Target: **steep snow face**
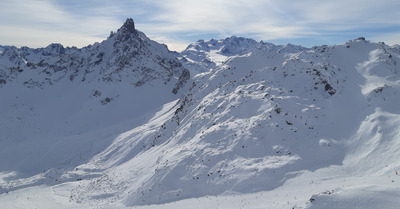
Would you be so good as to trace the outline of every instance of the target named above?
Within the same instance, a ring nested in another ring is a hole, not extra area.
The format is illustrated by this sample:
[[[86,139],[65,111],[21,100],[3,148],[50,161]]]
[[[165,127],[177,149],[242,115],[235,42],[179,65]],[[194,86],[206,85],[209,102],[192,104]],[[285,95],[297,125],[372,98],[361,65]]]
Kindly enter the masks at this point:
[[[0,94],[2,98],[0,104],[0,153],[1,163],[0,172],[15,171],[17,176],[27,176],[39,173],[54,167],[74,167],[108,145],[115,135],[135,127],[148,119],[154,111],[164,104],[178,99],[184,85],[190,78],[189,71],[182,66],[174,54],[169,51],[166,47],[149,39],[141,32],[135,29],[132,19],[128,19],[125,23],[116,33],[112,33],[107,40],[81,49],[75,48],[65,48],[59,44],[52,44],[45,48],[38,49],[7,47],[3,47],[4,51],[0,56]]]
[[[158,114],[163,116],[161,127],[150,125],[143,126],[121,135],[107,150],[99,154],[88,163],[80,166],[79,170],[99,170],[104,171],[100,178],[89,180],[73,191],[72,199],[84,202],[106,203],[120,201],[126,206],[160,203],[207,195],[217,195],[235,193],[248,193],[276,189],[283,185],[286,179],[296,179],[287,184],[295,187],[301,185],[299,189],[311,187],[303,184],[311,181],[307,175],[301,175],[305,171],[316,171],[312,180],[324,181],[333,178],[343,179],[352,176],[377,175],[383,176],[400,169],[398,162],[391,159],[400,157],[396,150],[400,147],[397,142],[399,113],[396,107],[400,100],[399,69],[396,64],[399,60],[399,54],[386,45],[371,43],[364,40],[354,40],[338,46],[323,46],[306,49],[291,45],[281,46],[262,44],[246,55],[233,57],[210,72],[197,75],[188,92],[180,99],[178,106],[165,108]],[[330,168],[329,172],[338,173],[333,177],[327,176],[327,171],[318,171],[322,168]],[[308,190],[315,194],[327,185]],[[336,189],[337,180],[328,184],[330,189]],[[302,205],[311,197],[312,193],[306,199],[302,199]]]

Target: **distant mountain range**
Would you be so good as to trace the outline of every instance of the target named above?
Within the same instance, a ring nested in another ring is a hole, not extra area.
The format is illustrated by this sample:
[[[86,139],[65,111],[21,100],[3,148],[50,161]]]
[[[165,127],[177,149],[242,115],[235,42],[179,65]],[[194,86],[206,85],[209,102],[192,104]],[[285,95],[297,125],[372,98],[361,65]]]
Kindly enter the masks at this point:
[[[164,83],[174,82],[174,78],[178,78],[179,82],[175,81],[176,87],[173,91],[176,94],[179,89],[190,77],[188,70],[183,68],[181,63],[177,59],[175,55],[168,50],[166,46],[155,42],[149,39],[141,32],[136,30],[132,19],[128,19],[120,29],[116,33],[112,33],[105,41],[79,49],[74,47],[69,47],[65,48],[60,44],[52,44],[44,48],[33,49],[26,47],[19,48],[3,46],[1,59],[0,84],[3,85],[9,82],[21,82],[27,87],[37,87],[42,88],[47,85],[52,85],[61,80],[77,81],[82,82],[126,82],[134,86],[140,86],[150,81],[157,79],[161,79]]]

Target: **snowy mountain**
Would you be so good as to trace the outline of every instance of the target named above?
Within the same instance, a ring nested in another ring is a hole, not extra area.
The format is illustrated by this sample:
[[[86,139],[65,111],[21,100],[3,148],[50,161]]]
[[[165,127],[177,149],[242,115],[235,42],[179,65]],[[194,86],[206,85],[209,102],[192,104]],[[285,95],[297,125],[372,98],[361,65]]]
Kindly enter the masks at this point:
[[[208,41],[200,40],[193,44],[190,44],[185,50],[180,53],[182,57],[181,59],[185,66],[191,70],[194,75],[201,72],[207,72],[211,69],[223,63],[227,58],[238,55],[243,55],[250,52],[254,48],[259,44],[255,41],[256,40],[233,36],[222,40],[217,40],[213,39]]]
[[[289,44],[282,46],[236,37],[221,40],[199,41],[191,45],[179,55],[180,61],[163,46],[148,39],[134,28],[132,19],[128,19],[124,26],[102,43],[81,49],[67,48],[54,44],[44,49],[2,47],[2,83],[0,93],[5,99],[1,101],[0,202],[9,208],[23,208],[27,205],[43,208],[204,208],[395,208],[399,205],[400,140],[400,114],[398,106],[400,102],[400,70],[397,64],[400,60],[400,47],[368,42],[363,38],[352,40],[340,45],[306,48]],[[74,60],[83,60],[84,67],[75,68]],[[49,65],[40,66],[41,60]]]
[[[213,39],[208,41],[200,40],[193,44],[190,44],[185,50],[180,53],[181,55],[180,59],[184,66],[185,66],[190,70],[192,74],[196,74],[210,71],[210,69],[213,69],[227,61],[227,60],[237,56],[242,56],[244,55],[260,49],[269,51],[273,51],[279,53],[283,52],[288,53],[293,53],[301,51],[307,49],[303,47],[290,44],[277,46],[270,43],[258,42],[254,41],[256,40],[240,37],[233,36],[225,39],[219,40]]]
[[[176,100],[183,91],[182,87],[190,78],[189,71],[183,67],[174,54],[168,50],[166,46],[157,43],[149,39],[141,32],[136,30],[132,19],[127,19],[123,26],[104,41],[81,49],[75,48],[65,48],[59,44],[52,44],[45,48],[33,49],[28,48],[4,47],[0,56],[0,94],[2,98],[0,105],[0,136],[2,144],[0,154],[2,159],[6,159],[2,164],[0,171],[17,171],[16,175],[27,176],[67,163],[74,167],[80,163],[79,159],[86,160],[82,155],[89,156],[102,149],[101,141],[108,140],[107,136],[115,136],[115,132],[128,130],[144,118],[165,103]],[[105,132],[105,136],[96,136]],[[45,158],[49,162],[42,163]],[[114,127],[110,134],[110,127]],[[63,152],[62,156],[57,154]]]
[[[136,30],[132,19],[127,19],[123,26],[115,33],[111,32],[110,36],[105,41],[80,49],[73,47],[64,48],[61,44],[51,44],[45,48],[33,49],[26,47],[19,48],[13,47],[2,47],[1,59],[0,84],[4,85],[8,83],[20,82],[28,88],[36,87],[43,88],[58,82],[63,81],[71,82],[75,80],[86,83],[99,82],[103,81],[113,83],[125,82],[134,86],[140,86],[148,82],[156,79],[160,79],[166,84],[170,82],[175,82],[176,86],[174,90],[175,95],[179,89],[190,76],[187,70],[183,68],[181,64],[176,58],[175,54],[169,51],[166,46],[157,43],[149,39],[141,32]],[[175,81],[178,77],[179,82]]]

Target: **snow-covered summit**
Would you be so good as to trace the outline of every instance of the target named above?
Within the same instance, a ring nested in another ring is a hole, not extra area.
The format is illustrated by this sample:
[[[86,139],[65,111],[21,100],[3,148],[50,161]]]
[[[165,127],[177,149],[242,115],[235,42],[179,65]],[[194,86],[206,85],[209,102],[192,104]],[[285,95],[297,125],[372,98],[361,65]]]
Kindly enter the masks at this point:
[[[255,40],[241,37],[232,36],[227,38],[219,40],[212,39],[207,41],[200,40],[195,43],[189,45],[185,50],[180,53],[182,57],[182,62],[189,68],[193,71],[192,74],[195,74],[201,72],[206,72],[215,67],[221,64],[228,58],[234,56],[243,55],[249,52],[257,46],[257,42]]]
[[[137,32],[135,28],[134,22],[132,18],[128,18],[126,21],[118,31],[120,33],[125,33],[122,31],[126,30],[129,34],[130,33],[137,35]]]
[[[190,78],[189,71],[183,67],[174,54],[168,50],[166,46],[155,42],[149,39],[141,32],[136,30],[132,19],[128,19],[116,33],[112,33],[105,41],[79,49],[75,48],[65,48],[60,44],[51,44],[45,48],[33,49],[26,47],[19,48],[13,47],[5,47],[0,59],[2,64],[0,67],[0,78],[3,84],[11,82],[20,82],[29,87],[42,87],[46,85],[52,85],[61,80],[65,80],[85,82],[101,81],[108,82],[126,82],[132,85],[139,86],[156,79],[160,79],[164,83],[174,82],[176,85],[173,91],[176,93],[185,81]]]
[[[233,36],[219,40],[212,39],[208,41],[200,40],[195,43],[189,45],[185,50],[181,52],[181,60],[184,65],[192,71],[192,75],[203,72],[207,72],[211,69],[213,69],[234,57],[239,56],[245,56],[251,53],[258,53],[254,51],[268,51],[272,54],[277,53],[287,54],[288,53],[296,53],[307,49],[307,48],[300,46],[290,44],[284,45],[275,45],[271,43],[266,43],[262,41],[258,42],[253,39]]]
[[[187,52],[192,51],[200,51],[209,52],[213,50],[218,50],[218,54],[224,55],[226,56],[241,55],[246,53],[258,44],[255,40],[247,38],[232,36],[227,38],[219,40],[212,39],[208,41],[200,40],[193,44],[191,44],[181,53],[183,54],[187,54]]]
[[[247,38],[233,36],[228,38],[227,38],[222,41],[222,46],[219,52],[223,55],[229,56],[238,55],[242,55],[248,53],[251,49],[257,45],[257,43],[255,40]]]

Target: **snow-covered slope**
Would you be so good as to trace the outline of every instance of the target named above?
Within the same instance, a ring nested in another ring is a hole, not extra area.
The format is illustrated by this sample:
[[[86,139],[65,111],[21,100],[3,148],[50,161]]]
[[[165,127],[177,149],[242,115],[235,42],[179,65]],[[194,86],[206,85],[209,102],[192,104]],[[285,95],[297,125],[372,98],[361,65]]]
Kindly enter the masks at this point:
[[[344,169],[351,176],[361,173],[368,176],[380,170],[385,171],[380,175],[388,175],[400,167],[396,161],[389,161],[399,157],[395,149],[381,156],[382,150],[391,147],[398,148],[396,122],[399,97],[398,69],[395,64],[399,57],[389,47],[360,40],[355,40],[339,46],[321,46],[295,53],[274,52],[261,48],[247,55],[233,58],[210,73],[199,75],[189,92],[182,97],[171,119],[162,125],[156,133],[144,137],[130,134],[118,140],[119,146],[100,154],[85,166],[96,165],[103,169],[112,167],[105,177],[94,180],[85,187],[78,189],[76,195],[81,200],[90,201],[94,196],[113,194],[111,200],[121,199],[125,205],[131,205],[168,202],[174,200],[209,195],[256,192],[278,188],[288,179],[305,170],[313,171],[335,165],[342,165],[338,170]],[[374,126],[388,127],[389,131],[379,132],[392,136],[382,145],[377,135],[380,128]],[[376,120],[388,113],[392,126]],[[128,160],[120,161],[125,154],[129,156]],[[133,149],[122,148],[128,144],[132,145]],[[373,125],[365,122],[370,120],[374,121]]]
[[[120,76],[121,82],[114,82],[116,75],[111,76],[111,87],[89,78],[64,88],[61,83],[75,82],[62,79],[51,87],[35,88],[12,88],[8,79],[1,89],[3,93],[16,91],[24,97],[24,103],[2,102],[8,108],[1,113],[18,122],[17,114],[30,119],[37,141],[28,144],[22,137],[2,140],[2,158],[12,156],[12,160],[2,160],[0,201],[9,207],[23,208],[23,203],[38,207],[93,208],[124,208],[143,205],[149,205],[153,208],[277,208],[395,208],[399,203],[397,198],[400,179],[400,151],[400,114],[398,106],[400,102],[400,70],[397,64],[400,60],[400,47],[368,42],[363,38],[352,40],[341,45],[307,48],[291,45],[281,46],[232,37],[224,40],[241,40],[229,46],[221,41],[198,41],[183,52],[181,59],[186,67],[190,61],[197,68],[188,69],[192,72],[202,71],[188,82],[186,89],[178,101],[174,101],[177,95],[171,93],[179,74],[186,78],[182,65],[176,64],[178,71],[170,78],[175,81],[162,84],[168,74],[149,72],[161,76],[139,87],[125,88],[128,76]],[[7,123],[2,122],[9,127],[3,134],[9,138],[27,133],[24,129],[30,126]],[[81,96],[85,102],[70,106],[61,112],[56,109],[76,96]],[[45,162],[41,172],[33,172],[34,166],[29,167],[28,162]],[[36,100],[28,95],[36,90],[47,94]],[[38,121],[51,121],[39,129],[34,126]],[[63,91],[57,103],[45,103],[58,95]],[[42,116],[28,111],[42,108]],[[41,130],[51,125],[55,133]],[[104,95],[110,100],[99,106]],[[205,57],[213,64],[203,66]],[[55,118],[62,118],[62,123],[55,123]],[[35,152],[46,152],[38,158]],[[71,87],[71,93],[64,93]],[[57,52],[57,47],[50,47]],[[23,170],[27,175],[20,175]],[[115,34],[102,44],[113,38]]]
[[[73,48],[65,48],[59,44],[52,44],[45,48],[36,49],[8,47],[4,47],[0,56],[0,93],[1,97],[0,108],[0,155],[1,161],[0,172],[15,172],[15,176],[28,176],[42,172],[55,167],[74,167],[85,161],[108,145],[115,135],[141,124],[144,118],[150,117],[161,105],[178,99],[182,88],[186,81],[190,79],[189,71],[182,66],[174,54],[164,46],[149,39],[141,32],[135,29],[132,19],[128,19],[125,23],[116,33],[112,33],[107,40],[81,49]]]

